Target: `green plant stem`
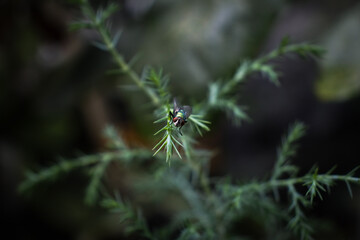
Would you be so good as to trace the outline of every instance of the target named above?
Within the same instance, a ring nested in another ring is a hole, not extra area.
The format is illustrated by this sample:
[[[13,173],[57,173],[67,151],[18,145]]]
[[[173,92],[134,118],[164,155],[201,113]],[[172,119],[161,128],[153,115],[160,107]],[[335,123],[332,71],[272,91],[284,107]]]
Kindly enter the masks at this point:
[[[307,52],[307,51],[311,52],[312,51],[316,54],[323,54],[324,50],[318,46],[306,44],[307,43],[304,43],[300,44],[295,44],[278,48],[274,50],[268,54],[260,58],[256,61],[257,63],[262,64],[278,57],[284,55],[288,53],[297,53],[302,54]]]
[[[124,161],[138,157],[141,158],[148,157],[150,156],[147,151],[141,150],[136,150],[132,151],[128,150],[126,151],[122,151],[106,152],[98,154],[84,156],[77,159],[67,160],[63,160],[58,164],[41,171],[38,173],[29,173],[26,180],[20,184],[19,189],[20,192],[25,192],[37,185],[44,182],[57,179],[60,175],[71,172],[72,170],[77,169],[83,167],[88,167],[94,164],[105,161],[107,162],[118,159],[122,159]]]
[[[237,84],[244,81],[246,77],[255,72],[258,72],[265,67],[268,68],[270,67],[264,65],[272,60],[289,53],[295,53],[303,56],[307,55],[320,56],[323,54],[324,50],[316,45],[312,45],[304,43],[305,44],[296,44],[285,46],[281,46],[273,51],[258,59],[254,61],[245,61],[237,70],[232,78],[225,84],[221,90],[221,94],[226,94],[233,90]]]
[[[116,49],[112,41],[111,42],[111,37],[109,31],[105,27],[103,23],[97,20],[96,15],[92,8],[90,4],[87,0],[83,0],[83,6],[87,9],[90,14],[90,19],[93,23],[95,28],[101,36],[104,42],[106,47],[120,69],[123,73],[127,74],[134,83],[151,99],[152,103],[156,106],[161,107],[160,100],[156,94],[151,88],[147,88],[144,83],[139,76],[126,62],[120,53]]]
[[[190,166],[193,170],[199,174],[199,176],[200,184],[202,188],[207,196],[213,198],[214,196],[213,192],[211,190],[209,182],[209,179],[205,172],[201,166],[196,164],[192,161],[190,159]]]
[[[248,184],[240,188],[239,190],[243,191],[252,190],[259,191],[263,191],[268,189],[272,189],[275,187],[279,188],[297,184],[304,183],[312,179],[312,175],[306,175],[304,176],[295,178],[283,179],[271,180],[267,182],[259,183],[254,183]],[[336,175],[320,174],[316,176],[318,182],[325,181],[345,181],[360,184],[360,178],[344,175]]]

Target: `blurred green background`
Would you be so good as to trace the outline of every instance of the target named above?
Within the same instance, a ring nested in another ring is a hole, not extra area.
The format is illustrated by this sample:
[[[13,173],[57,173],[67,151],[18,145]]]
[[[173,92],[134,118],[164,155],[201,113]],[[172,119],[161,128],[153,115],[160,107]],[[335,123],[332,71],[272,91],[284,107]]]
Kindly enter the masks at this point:
[[[359,151],[360,115],[360,2],[355,0],[336,1],[224,0],[126,0],[117,2],[122,8],[112,19],[112,31],[123,31],[118,47],[127,60],[139,56],[134,68],[140,73],[145,64],[161,68],[171,77],[170,87],[174,96],[178,96],[187,105],[206,97],[208,82],[229,77],[243,60],[255,58],[275,48],[284,36],[289,36],[292,42],[308,42],[320,44],[328,51],[321,61],[294,57],[282,58],[274,62],[282,73],[280,89],[258,75],[252,76],[239,93],[241,105],[246,105],[252,121],[244,123],[240,128],[231,125],[229,120],[221,115],[208,116],[212,123],[212,131],[199,140],[206,147],[218,151],[211,165],[211,175],[216,176],[230,175],[243,180],[262,177],[271,170],[280,141],[289,124],[298,119],[308,125],[308,133],[302,142],[296,164],[306,171],[316,163],[324,171],[337,164],[337,173],[345,173],[360,163]],[[104,73],[114,67],[110,55],[90,45],[100,37],[92,31],[69,32],[68,25],[82,16],[73,1],[31,0],[2,0],[0,4],[0,103],[1,114],[0,157],[1,162],[2,216],[12,239],[123,239],[113,219],[98,209],[85,207],[82,201],[87,178],[73,173],[55,183],[40,187],[30,198],[19,196],[16,190],[27,168],[37,169],[54,164],[59,157],[75,157],[82,153],[94,153],[104,148],[104,142],[101,133],[106,124],[111,123],[121,130],[130,145],[152,147],[155,141],[152,136],[157,126],[153,125],[152,111],[142,93],[125,88],[128,82],[121,77]],[[310,216],[324,221],[319,239],[360,239],[360,188],[354,188],[354,198],[350,199],[345,186],[339,186],[310,212]],[[93,1],[94,6],[105,6],[107,1]],[[150,220],[150,226],[162,221],[158,217]]]

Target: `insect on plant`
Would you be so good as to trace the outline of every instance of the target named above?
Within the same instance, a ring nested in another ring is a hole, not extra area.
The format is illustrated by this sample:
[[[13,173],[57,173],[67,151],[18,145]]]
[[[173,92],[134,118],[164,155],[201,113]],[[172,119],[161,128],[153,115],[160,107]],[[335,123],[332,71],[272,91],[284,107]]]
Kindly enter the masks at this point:
[[[175,127],[179,127],[179,132],[182,136],[181,129],[187,122],[188,117],[190,116],[192,112],[192,108],[191,107],[186,105],[184,106],[179,106],[175,98],[174,99],[174,109],[172,113],[170,110],[169,114],[171,117],[171,123],[174,123]]]
[[[95,45],[111,54],[117,64],[118,72],[125,73],[149,98],[158,111],[154,111],[156,117],[160,117],[153,123],[162,123],[163,127],[153,135],[164,134],[152,150],[140,147],[130,148],[114,128],[108,128],[105,133],[114,147],[106,151],[69,160],[63,160],[55,165],[37,172],[29,172],[26,179],[18,188],[22,193],[31,190],[38,184],[58,178],[62,174],[81,168],[88,170],[91,178],[88,185],[85,198],[87,203],[96,204],[102,196],[101,206],[118,214],[125,234],[135,234],[131,238],[138,236],[145,239],[238,239],[248,233],[246,228],[244,233],[234,229],[251,213],[261,235],[253,235],[269,239],[296,239],[308,240],[312,239],[313,230],[304,210],[312,206],[316,197],[322,199],[322,192],[327,192],[336,181],[344,181],[351,196],[354,196],[349,183],[360,184],[360,178],[355,176],[356,168],[344,175],[332,174],[333,169],[321,175],[316,167],[303,175],[298,176],[299,168],[292,164],[292,159],[297,153],[296,143],[305,133],[305,125],[297,121],[283,138],[271,177],[262,180],[239,184],[227,177],[212,178],[208,170],[211,163],[212,151],[194,146],[196,142],[191,131],[181,138],[175,130],[176,128],[181,136],[181,129],[189,120],[201,136],[201,130],[210,131],[209,121],[202,119],[211,110],[224,110],[236,123],[248,119],[247,115],[237,103],[237,92],[232,90],[247,80],[251,74],[261,72],[274,84],[279,85],[279,73],[269,62],[287,54],[320,57],[323,52],[323,48],[310,44],[288,44],[288,38],[283,39],[279,47],[266,55],[255,60],[244,61],[237,69],[232,78],[225,81],[218,81],[210,83],[208,99],[193,106],[195,111],[192,115],[192,107],[179,105],[173,98],[173,109],[170,108],[170,93],[167,88],[168,78],[162,76],[162,71],[144,69],[143,75],[139,76],[116,48],[120,34],[111,35],[108,18],[117,9],[116,5],[111,4],[104,10],[93,9],[88,0],[81,0],[81,9],[86,19],[72,25],[74,29],[85,28],[95,29],[102,36],[102,42]],[[130,167],[128,175],[133,176],[137,187],[129,188],[134,198],[143,201],[143,194],[154,191],[162,196],[143,203],[147,208],[155,204],[165,204],[175,196],[179,196],[179,208],[171,210],[171,219],[168,211],[160,213],[169,215],[169,222],[162,227],[153,230],[148,227],[146,216],[129,201],[124,201],[120,193],[116,188],[114,196],[106,192],[107,187],[101,188],[107,170],[113,161]],[[170,165],[174,150],[181,160],[179,146],[183,148],[186,161],[176,161],[171,168],[157,162],[165,160]],[[288,192],[289,201],[282,201],[279,195],[281,188]],[[165,153],[151,158],[159,153],[163,148]],[[142,165],[147,169],[141,169]]]

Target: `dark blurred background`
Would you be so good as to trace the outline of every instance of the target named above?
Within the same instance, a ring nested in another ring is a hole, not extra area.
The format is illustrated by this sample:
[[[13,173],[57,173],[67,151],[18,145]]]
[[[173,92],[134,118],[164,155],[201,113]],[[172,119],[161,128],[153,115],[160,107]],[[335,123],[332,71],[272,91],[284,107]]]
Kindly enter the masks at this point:
[[[323,59],[280,58],[274,62],[282,73],[281,87],[277,87],[259,75],[252,76],[239,93],[240,104],[246,106],[252,121],[243,123],[240,128],[231,125],[229,120],[219,112],[210,116],[212,131],[200,139],[205,147],[218,150],[211,164],[211,175],[216,176],[230,175],[243,180],[263,177],[270,172],[276,157],[276,149],[289,125],[298,119],[308,126],[307,135],[302,141],[295,163],[305,172],[316,163],[323,172],[337,164],[336,173],[344,174],[359,165],[360,105],[360,3],[356,0],[283,1],[279,0],[205,0],[201,1],[181,0],[129,0],[117,1],[122,8],[112,19],[113,31],[124,30],[118,47],[128,61],[137,54],[140,58],[134,67],[139,73],[145,64],[162,68],[171,78],[172,94],[188,102],[200,101],[206,97],[208,82],[231,76],[241,61],[258,57],[276,48],[284,36],[289,36],[293,43],[308,42],[320,44],[328,51]],[[132,145],[153,146],[152,134],[154,130],[152,112],[141,92],[134,92],[118,86],[125,85],[121,77],[104,74],[115,65],[108,54],[92,46],[89,42],[100,38],[92,31],[69,32],[68,25],[82,16],[73,1],[32,0],[2,1],[0,3],[0,119],[1,123],[0,146],[1,174],[1,214],[12,239],[121,239],[117,228],[108,223],[115,221],[98,209],[85,207],[83,201],[86,178],[72,174],[52,184],[39,187],[30,198],[18,195],[17,186],[22,181],[26,168],[37,169],[54,164],[59,157],[74,157],[82,153],[95,153],[103,148],[102,130],[107,123],[115,124],[122,131],[127,142]],[[339,184],[322,202],[318,201],[308,215],[323,221],[318,239],[360,239],[360,187],[353,187],[354,197],[350,198],[345,186]],[[107,1],[93,1],[94,6],[105,6]]]

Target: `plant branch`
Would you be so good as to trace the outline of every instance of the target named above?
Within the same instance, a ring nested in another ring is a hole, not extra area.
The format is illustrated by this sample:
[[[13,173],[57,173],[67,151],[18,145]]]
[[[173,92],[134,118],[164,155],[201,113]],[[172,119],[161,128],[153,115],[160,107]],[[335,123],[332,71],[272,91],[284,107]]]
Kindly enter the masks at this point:
[[[92,27],[98,31],[104,43],[106,48],[113,58],[121,71],[129,76],[132,81],[149,97],[154,105],[158,107],[160,106],[160,99],[152,89],[146,87],[144,81],[142,81],[138,74],[127,64],[122,55],[118,52],[114,43],[117,41],[112,41],[111,35],[109,31],[106,27],[104,23],[105,18],[98,18],[95,12],[87,0],[82,0],[82,10],[85,15],[89,18],[92,24]]]

